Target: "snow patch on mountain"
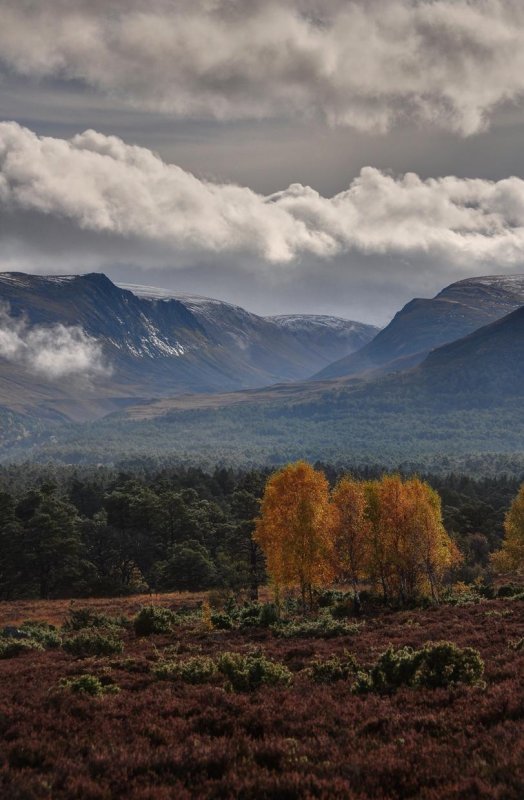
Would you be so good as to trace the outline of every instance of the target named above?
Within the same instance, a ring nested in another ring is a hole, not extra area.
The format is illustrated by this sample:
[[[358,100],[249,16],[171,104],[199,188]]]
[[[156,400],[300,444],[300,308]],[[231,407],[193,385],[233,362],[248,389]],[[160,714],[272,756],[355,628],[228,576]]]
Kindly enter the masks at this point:
[[[281,315],[265,318],[288,330],[299,331],[322,327],[340,331],[353,332],[368,327],[362,323],[354,322],[343,318],[327,315],[298,314],[296,315]]]

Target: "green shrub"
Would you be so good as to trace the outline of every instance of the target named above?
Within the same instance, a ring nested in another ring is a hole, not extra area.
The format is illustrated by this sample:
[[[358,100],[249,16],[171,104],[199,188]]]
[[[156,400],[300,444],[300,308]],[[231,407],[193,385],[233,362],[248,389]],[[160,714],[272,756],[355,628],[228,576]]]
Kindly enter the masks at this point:
[[[79,631],[86,628],[99,628],[126,627],[129,623],[125,617],[112,617],[96,612],[84,607],[85,608],[71,609],[68,616],[65,621],[63,627],[64,631]]]
[[[21,624],[20,628],[30,636],[32,640],[41,644],[46,649],[56,649],[60,647],[62,643],[62,639],[55,626],[43,621],[28,621]]]
[[[0,637],[0,659],[6,659],[15,657],[25,652],[38,650],[39,651],[43,651],[44,649],[43,645],[34,639],[17,639],[4,637]]]
[[[250,603],[239,610],[238,615],[239,622],[242,627],[269,627],[277,623],[279,619],[278,609],[274,603]]]
[[[327,684],[342,680],[347,680],[358,672],[358,665],[354,656],[350,652],[345,652],[343,657],[333,656],[327,659],[317,659],[313,661],[308,669],[308,674],[315,683],[325,683]]]
[[[450,642],[427,643],[422,649],[415,650],[407,646],[396,650],[392,647],[382,654],[368,673],[360,672],[353,689],[357,692],[367,692],[390,693],[402,686],[429,688],[447,687],[459,683],[474,685],[479,684],[485,667],[479,653],[470,647],[462,649]]]
[[[328,613],[324,613],[317,618],[299,621],[281,622],[271,627],[275,635],[285,638],[297,638],[301,637],[316,638],[333,638],[346,635],[352,635],[358,633],[360,625],[353,623],[347,623],[341,620],[336,620]]]
[[[205,656],[193,656],[191,658],[169,662],[162,662],[154,666],[152,671],[158,679],[169,680],[179,680],[191,684],[201,684],[209,682],[217,673],[217,666],[215,662],[212,658]]]
[[[234,620],[230,615],[225,612],[216,611],[211,614],[211,622],[214,628],[221,630],[230,630],[236,627],[236,624]]]
[[[458,584],[443,593],[441,597],[441,601],[447,604],[455,606],[462,606],[480,603],[484,598],[477,586],[470,584]]]
[[[176,615],[168,609],[160,606],[143,606],[133,620],[133,625],[135,632],[138,636],[148,636],[152,634],[156,634],[167,633],[171,631],[176,621]]]
[[[433,644],[426,644],[420,652],[422,656],[420,663],[414,677],[414,685],[427,688],[434,688],[445,687],[459,683],[474,685],[479,683],[484,671],[484,664],[478,651],[468,647],[462,649],[453,643],[444,641]]]
[[[496,594],[497,598],[512,598],[521,593],[521,588],[513,584],[504,584],[499,587]]]
[[[95,632],[88,629],[81,632],[63,642],[63,649],[70,654],[76,657],[83,658],[97,656],[107,656],[122,653],[124,648],[124,644],[122,640],[117,637],[111,632]]]
[[[260,606],[259,621],[259,625],[262,627],[268,628],[273,625],[278,624],[279,618],[279,612],[277,606],[273,603],[265,603]]]
[[[214,628],[225,630],[230,630],[239,627],[245,628],[254,627],[263,627],[267,628],[277,623],[279,619],[278,608],[272,603],[266,603],[262,604],[254,602],[240,607],[233,603],[228,604],[227,608],[223,611],[216,611],[211,614],[211,620]]]
[[[91,696],[100,696],[108,694],[115,694],[120,692],[120,688],[116,685],[111,683],[107,684],[102,682],[97,676],[90,674],[86,674],[70,679],[62,679],[59,684],[59,688],[64,689],[76,694],[87,694]]]
[[[280,663],[269,660],[264,655],[245,655],[238,653],[225,652],[219,657],[217,663],[218,670],[226,677],[231,688],[235,691],[252,691],[263,685],[274,686],[278,685],[289,686],[292,681],[292,674],[286,666]]]

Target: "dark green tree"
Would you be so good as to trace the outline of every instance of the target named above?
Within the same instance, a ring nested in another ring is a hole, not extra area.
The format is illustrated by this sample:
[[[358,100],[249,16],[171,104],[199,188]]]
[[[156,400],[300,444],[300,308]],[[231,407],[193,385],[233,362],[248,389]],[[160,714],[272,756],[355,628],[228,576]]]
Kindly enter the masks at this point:
[[[25,559],[26,579],[35,583],[40,597],[45,598],[69,591],[78,579],[81,571],[82,550],[79,529],[79,519],[75,508],[56,493],[54,487],[46,485],[38,492],[32,492],[21,501],[19,508],[23,523],[23,531],[22,535]]]
[[[206,548],[199,542],[190,540],[182,544],[175,545],[169,558],[162,567],[160,580],[162,589],[180,591],[192,591],[209,589],[215,584],[217,576],[215,564]]]
[[[9,600],[13,598],[17,585],[20,589],[20,583],[23,577],[25,560],[23,543],[20,524],[15,515],[15,504],[11,495],[6,492],[0,492],[0,599]]]

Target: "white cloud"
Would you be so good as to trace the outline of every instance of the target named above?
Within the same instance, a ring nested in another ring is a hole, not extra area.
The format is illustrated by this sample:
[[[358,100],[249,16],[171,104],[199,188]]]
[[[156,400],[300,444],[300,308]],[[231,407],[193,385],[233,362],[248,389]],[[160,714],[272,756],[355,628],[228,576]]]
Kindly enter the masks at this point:
[[[22,318],[15,318],[10,315],[8,307],[4,306],[0,308],[0,358],[23,366],[32,372],[53,381],[68,377],[76,376],[86,379],[109,374],[109,367],[105,364],[100,344],[94,339],[86,334],[81,327],[58,324],[47,326],[37,325],[31,326]]]
[[[0,60],[8,70],[27,77],[78,80],[136,108],[158,110],[181,117],[256,118],[279,116],[320,116],[332,124],[347,125],[366,130],[385,130],[405,116],[468,135],[483,129],[500,102],[520,102],[524,93],[524,7],[520,0],[356,0],[176,0],[51,0],[37,4],[31,0],[0,0]]]
[[[75,236],[89,251],[89,265],[103,267],[116,261],[144,266],[183,266],[208,260],[224,264],[232,259],[249,268],[279,274],[282,264],[300,263],[305,257],[325,260],[348,254],[375,254],[409,258],[425,255],[444,262],[476,268],[489,264],[512,267],[524,261],[524,180],[514,177],[498,181],[460,179],[454,176],[423,180],[411,172],[398,178],[366,166],[347,190],[327,199],[311,188],[296,184],[266,198],[245,187],[205,182],[176,166],[166,163],[148,149],[125,144],[122,140],[89,131],[67,140],[38,136],[14,123],[0,123],[0,208],[3,218],[3,269],[16,267],[8,258],[13,249],[18,259],[25,248],[36,266],[49,248],[69,259],[76,255]]]

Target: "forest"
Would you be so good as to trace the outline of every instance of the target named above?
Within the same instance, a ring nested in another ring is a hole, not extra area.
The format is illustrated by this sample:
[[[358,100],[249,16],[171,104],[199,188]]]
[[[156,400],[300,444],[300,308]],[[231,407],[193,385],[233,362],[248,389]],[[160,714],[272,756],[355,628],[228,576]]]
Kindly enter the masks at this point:
[[[0,595],[1,599],[113,596],[145,592],[220,589],[236,594],[245,590],[254,597],[258,586],[267,582],[266,560],[253,535],[269,470],[237,470],[221,467],[208,472],[200,468],[159,467],[144,460],[124,469],[27,465],[4,467],[0,472]],[[490,554],[501,548],[504,518],[522,480],[506,476],[478,479],[459,474],[420,476],[437,494],[442,506],[443,527],[462,557],[449,565],[449,581],[491,581]],[[384,478],[388,471],[381,467],[361,467],[348,471],[326,464],[314,465],[332,489],[342,479],[367,482]]]
[[[432,401],[416,396],[408,400],[391,389],[390,393],[348,390],[304,397],[301,402],[266,404],[255,401],[217,408],[173,411],[157,418],[148,418],[146,408],[144,418],[130,419],[124,414],[112,414],[101,420],[80,424],[58,422],[52,419],[35,419],[9,411],[0,413],[0,461],[7,463],[30,460],[42,463],[114,465],[122,461],[165,459],[183,465],[203,466],[211,471],[217,463],[247,470],[265,465],[277,466],[300,459],[352,465],[380,463],[393,470],[400,464],[412,465],[416,470],[444,474],[451,470],[479,476],[491,474],[520,476],[524,471],[520,398],[507,397],[500,408],[468,405],[469,394],[450,393],[455,404],[452,408],[441,407],[431,394]]]

